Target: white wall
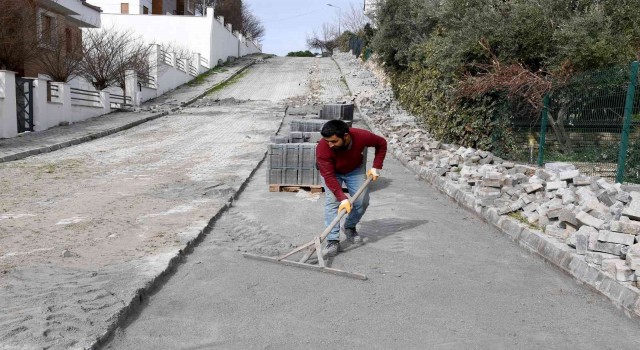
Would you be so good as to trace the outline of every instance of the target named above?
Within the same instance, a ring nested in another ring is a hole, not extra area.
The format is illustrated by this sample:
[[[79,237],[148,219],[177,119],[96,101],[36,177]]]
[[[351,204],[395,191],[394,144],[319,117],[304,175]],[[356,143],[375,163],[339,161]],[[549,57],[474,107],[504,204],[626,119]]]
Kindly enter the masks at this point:
[[[169,43],[178,43],[187,47],[192,51],[200,53],[208,60],[211,54],[211,25],[212,17],[178,16],[154,16],[136,15],[102,14],[102,21],[103,27],[108,28],[114,27],[125,30],[130,29],[134,31],[150,43],[164,44]]]
[[[206,17],[196,16],[152,16],[136,15],[102,14],[103,27],[109,28],[132,29],[150,43],[162,44],[171,43],[178,43],[188,48],[194,53],[198,53],[209,62],[210,66],[215,66],[219,58],[226,62],[228,56],[236,57],[261,51],[253,43],[249,43],[243,48],[236,36],[214,17],[213,8],[208,8]]]
[[[222,59],[226,63],[228,56],[239,57],[238,48],[238,38],[234,36],[232,32],[227,29],[227,26],[223,25],[219,20],[214,18],[212,21],[212,49],[210,63],[212,66],[217,65],[218,59]],[[213,9],[209,9],[207,14],[213,13]]]
[[[51,101],[47,101],[47,81],[43,79],[35,79],[34,84],[33,98],[35,131],[42,131],[57,126],[62,122],[71,123],[82,121],[94,117],[110,113],[109,92],[100,92],[99,97],[95,102],[74,100],[72,96],[89,99],[87,96],[74,94],[69,84],[61,83],[50,83],[57,87],[58,91],[55,93],[58,97],[52,97]]]
[[[15,93],[15,73],[13,72],[0,70],[0,138],[7,138],[17,136],[17,119]]]
[[[121,14],[121,3],[129,3],[129,14],[142,14],[141,5],[146,5],[143,3],[148,3],[149,13],[151,13],[151,8],[150,1],[144,0],[90,0],[91,4],[99,7],[103,10],[102,15],[107,14]]]

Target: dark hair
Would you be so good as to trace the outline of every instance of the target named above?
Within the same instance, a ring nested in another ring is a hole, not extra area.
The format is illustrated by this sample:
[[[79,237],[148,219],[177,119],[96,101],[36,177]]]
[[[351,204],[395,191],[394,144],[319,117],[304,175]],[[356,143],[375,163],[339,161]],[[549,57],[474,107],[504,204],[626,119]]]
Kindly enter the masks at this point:
[[[345,134],[349,133],[349,126],[344,122],[340,120],[331,120],[324,124],[321,131],[321,135],[324,137],[330,137],[334,135],[340,138],[343,138]]]

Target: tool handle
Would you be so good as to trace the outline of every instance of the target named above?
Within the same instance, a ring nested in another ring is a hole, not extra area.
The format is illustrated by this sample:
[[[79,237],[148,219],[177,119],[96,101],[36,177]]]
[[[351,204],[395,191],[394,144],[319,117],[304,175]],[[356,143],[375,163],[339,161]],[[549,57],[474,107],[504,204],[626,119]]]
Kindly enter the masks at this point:
[[[320,236],[321,243],[331,231],[340,221],[346,214],[346,210],[341,210],[333,221],[325,229]],[[368,176],[363,184],[354,195],[349,199],[352,203],[358,199],[362,194],[373,179],[373,176]]]

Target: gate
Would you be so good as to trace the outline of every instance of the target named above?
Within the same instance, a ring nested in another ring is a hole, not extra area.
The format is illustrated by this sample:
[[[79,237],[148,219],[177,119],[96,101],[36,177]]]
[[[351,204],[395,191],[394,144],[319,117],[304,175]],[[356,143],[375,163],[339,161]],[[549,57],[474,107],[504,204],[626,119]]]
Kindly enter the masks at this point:
[[[18,133],[22,133],[28,131],[34,131],[33,101],[33,80],[16,77],[16,99],[17,113]]]

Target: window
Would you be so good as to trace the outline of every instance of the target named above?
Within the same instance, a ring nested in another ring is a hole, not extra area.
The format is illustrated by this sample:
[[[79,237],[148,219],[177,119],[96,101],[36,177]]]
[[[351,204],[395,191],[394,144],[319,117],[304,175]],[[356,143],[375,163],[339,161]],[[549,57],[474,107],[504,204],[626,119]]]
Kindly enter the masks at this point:
[[[74,42],[72,30],[69,28],[65,28],[65,40],[66,52],[69,53],[73,52],[74,45],[75,43]]]
[[[47,48],[51,48],[56,44],[57,34],[56,26],[57,22],[55,14],[48,12],[44,10],[39,10],[37,24],[39,40],[39,46]]]
[[[121,14],[129,14],[129,3],[121,3]]]
[[[145,14],[149,14],[149,10],[146,6],[142,6],[142,13]]]
[[[54,19],[52,16],[47,15],[43,15],[42,18],[41,37],[44,44],[52,44],[53,39]]]

